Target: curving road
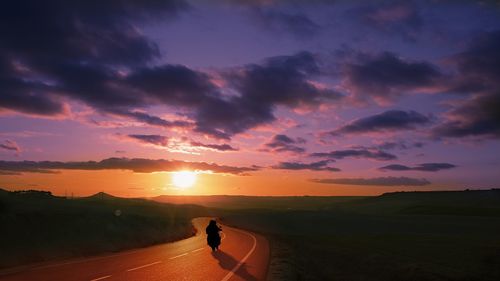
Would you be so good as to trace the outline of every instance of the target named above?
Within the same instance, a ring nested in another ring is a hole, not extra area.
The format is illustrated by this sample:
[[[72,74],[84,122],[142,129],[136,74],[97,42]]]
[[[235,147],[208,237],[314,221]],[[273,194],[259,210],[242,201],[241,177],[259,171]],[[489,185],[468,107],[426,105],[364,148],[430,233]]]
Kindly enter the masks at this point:
[[[269,245],[265,238],[257,234],[222,225],[223,230],[221,250],[213,253],[206,243],[204,229],[208,222],[209,218],[197,218],[192,221],[198,232],[196,236],[176,242],[104,256],[70,261],[30,268],[19,272],[0,274],[0,280],[11,281],[49,281],[60,280],[82,281],[143,280],[153,281],[158,280],[178,280],[229,281],[244,280],[248,281],[265,280],[269,256]]]

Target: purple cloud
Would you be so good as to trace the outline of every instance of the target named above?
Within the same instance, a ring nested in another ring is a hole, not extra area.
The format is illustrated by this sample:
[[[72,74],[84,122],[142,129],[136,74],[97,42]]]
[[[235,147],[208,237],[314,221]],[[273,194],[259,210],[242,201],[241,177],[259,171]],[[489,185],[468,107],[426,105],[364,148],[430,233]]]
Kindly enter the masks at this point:
[[[331,159],[340,159],[352,157],[353,158],[364,158],[377,160],[381,161],[385,161],[397,159],[397,156],[380,150],[372,149],[348,149],[346,150],[339,150],[323,153],[313,153],[309,155],[312,157],[317,157]]]
[[[448,163],[424,163],[413,167],[405,166],[406,165],[395,164],[389,165],[379,168],[379,170],[386,171],[417,171],[436,172],[442,170],[446,170],[451,169],[456,167],[458,166]]]
[[[2,143],[0,143],[0,149],[8,150],[9,151],[13,151],[17,153],[21,152],[21,148],[20,147],[15,141],[9,140],[4,140],[4,142]]]
[[[242,167],[219,165],[214,163],[198,162],[191,162],[176,160],[153,159],[135,158],[109,158],[99,161],[73,162],[41,161],[0,161],[0,172],[15,173],[21,173],[25,172],[36,173],[57,173],[58,170],[129,170],[138,173],[169,172],[181,170],[190,170],[211,171],[215,173],[242,175],[259,169],[256,167]]]
[[[304,153],[306,149],[298,145],[306,144],[306,140],[302,138],[291,138],[286,135],[282,134],[276,134],[268,143],[264,144],[265,148],[260,150],[262,151],[283,152]]]
[[[327,133],[334,136],[349,134],[357,134],[379,132],[406,130],[414,129],[418,126],[426,125],[430,123],[430,118],[415,111],[390,110],[385,112],[367,117],[357,119],[335,130]]]
[[[329,184],[354,185],[369,186],[420,186],[429,185],[430,183],[427,179],[420,179],[404,177],[379,177],[377,178],[346,178],[324,179],[311,179],[310,181],[318,183]]]
[[[273,169],[294,170],[302,170],[323,171],[331,171],[335,172],[340,171],[340,169],[333,167],[327,166],[331,162],[335,162],[332,160],[325,160],[321,161],[309,163],[291,162],[280,162],[279,164],[272,167]]]
[[[372,98],[379,102],[391,101],[407,93],[425,89],[434,86],[444,78],[436,66],[424,61],[414,61],[401,58],[390,52],[385,52],[377,55],[359,53],[355,53],[353,57],[345,59],[347,61],[341,64],[341,73],[346,81],[346,87],[360,100],[364,100]]]

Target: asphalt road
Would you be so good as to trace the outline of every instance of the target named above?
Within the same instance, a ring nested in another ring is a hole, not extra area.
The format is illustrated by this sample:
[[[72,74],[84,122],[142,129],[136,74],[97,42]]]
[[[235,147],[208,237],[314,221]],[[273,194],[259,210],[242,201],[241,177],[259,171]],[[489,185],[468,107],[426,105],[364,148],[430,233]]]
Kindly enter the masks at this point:
[[[104,256],[61,262],[23,269],[23,270],[0,275],[0,281],[52,281],[77,280],[92,281],[103,280],[107,281],[118,280],[134,280],[147,281],[160,280],[227,281],[244,280],[248,281],[265,280],[269,256],[269,246],[267,240],[260,235],[223,225],[222,243],[219,251],[213,252],[207,245],[204,230],[210,218],[197,218],[192,222],[199,231],[196,236],[181,241]]]

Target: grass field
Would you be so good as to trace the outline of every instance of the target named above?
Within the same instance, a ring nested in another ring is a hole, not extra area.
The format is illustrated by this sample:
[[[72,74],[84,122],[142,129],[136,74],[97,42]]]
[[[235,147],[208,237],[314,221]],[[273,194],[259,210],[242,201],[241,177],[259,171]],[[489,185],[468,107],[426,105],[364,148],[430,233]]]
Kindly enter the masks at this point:
[[[271,239],[272,249],[271,280],[470,280],[500,280],[500,190],[480,191],[437,193],[399,193],[335,203],[327,210],[316,211],[304,210],[227,210],[222,216],[226,223],[263,233]]]
[[[271,260],[269,280],[357,280],[372,280],[425,281],[429,280],[486,281],[500,280],[500,190],[449,192],[408,192],[390,193],[375,197],[307,197],[187,196],[153,198],[164,203],[141,199],[124,199],[101,194],[86,198],[67,199],[40,192],[8,192],[0,190],[0,222],[3,227],[0,233],[0,266],[6,267],[33,262],[116,251],[180,239],[193,234],[190,221],[193,217],[210,215],[222,217],[223,222],[264,234],[271,242]]]
[[[106,194],[98,194],[92,197],[73,199],[52,196],[48,193],[35,191],[23,192],[8,192],[0,189],[0,223],[2,227],[0,233],[0,268],[10,267],[30,263],[72,257],[79,257],[117,251],[181,239],[193,235],[193,230],[190,220],[194,217],[206,215],[210,213],[204,207],[189,205],[177,205],[163,204],[141,199],[126,199],[113,197]]]
[[[333,197],[329,196],[282,196],[278,197],[266,196],[236,196],[214,195],[212,196],[160,196],[152,198],[154,201],[173,204],[194,204],[211,208],[224,209],[245,209],[300,210],[321,210],[328,209],[335,204],[345,202],[350,202],[354,199],[368,198],[366,197],[340,196]]]

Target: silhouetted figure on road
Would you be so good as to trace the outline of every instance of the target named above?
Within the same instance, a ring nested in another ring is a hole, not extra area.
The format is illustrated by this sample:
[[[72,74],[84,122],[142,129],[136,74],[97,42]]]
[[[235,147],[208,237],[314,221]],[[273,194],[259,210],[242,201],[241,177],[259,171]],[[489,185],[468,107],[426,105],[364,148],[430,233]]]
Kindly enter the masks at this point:
[[[207,238],[207,242],[208,244],[212,249],[212,251],[218,250],[219,246],[221,243],[221,238],[219,234],[219,232],[223,230],[218,226],[215,220],[210,220],[209,224],[206,229]]]

